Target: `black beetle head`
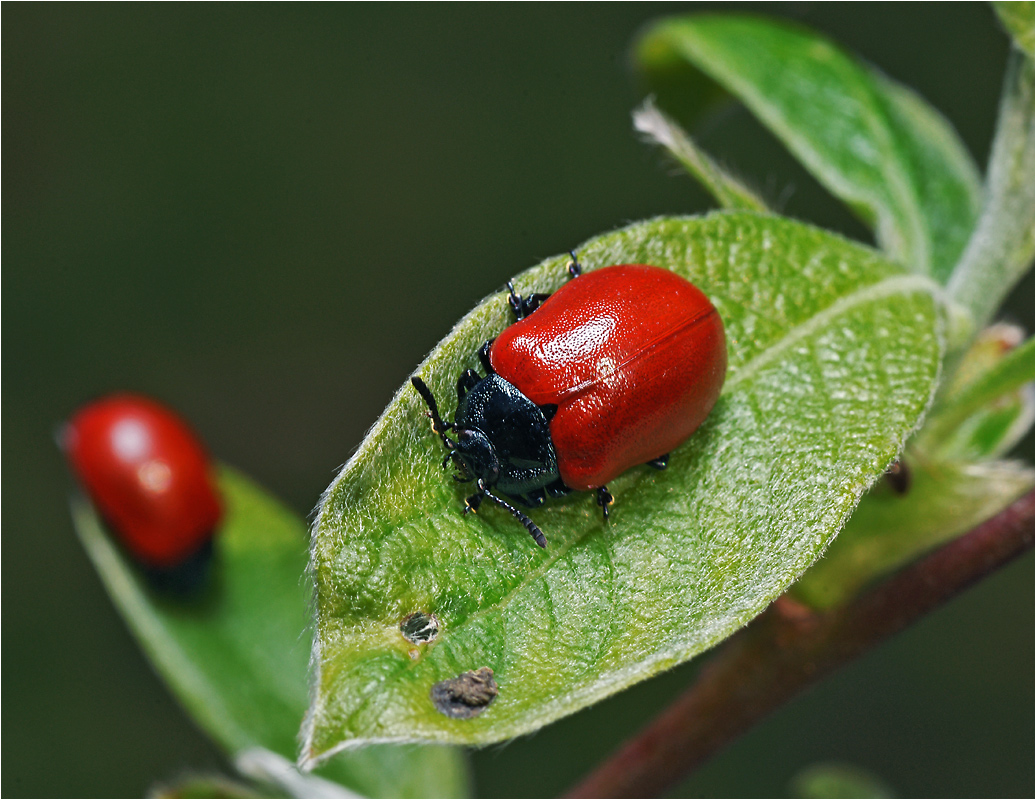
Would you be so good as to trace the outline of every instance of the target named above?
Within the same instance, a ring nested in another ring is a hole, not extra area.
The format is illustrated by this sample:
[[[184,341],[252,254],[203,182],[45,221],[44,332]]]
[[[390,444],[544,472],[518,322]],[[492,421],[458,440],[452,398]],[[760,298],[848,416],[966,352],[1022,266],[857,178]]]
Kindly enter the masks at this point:
[[[477,429],[457,428],[455,431],[457,438],[456,442],[450,453],[452,461],[467,479],[481,479],[486,486],[492,486],[499,480],[500,466],[494,446],[486,435]]]

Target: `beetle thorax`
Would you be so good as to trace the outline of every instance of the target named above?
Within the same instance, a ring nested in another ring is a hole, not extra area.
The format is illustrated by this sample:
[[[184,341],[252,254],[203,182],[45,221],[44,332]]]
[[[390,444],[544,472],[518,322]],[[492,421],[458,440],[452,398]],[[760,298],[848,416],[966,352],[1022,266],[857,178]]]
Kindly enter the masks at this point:
[[[465,477],[484,480],[487,485],[499,485],[501,491],[513,495],[522,495],[551,483],[558,478],[556,457],[547,421],[542,411],[513,385],[496,375],[490,375],[472,388],[459,403],[455,418],[456,443],[453,459],[460,469],[468,471]]]

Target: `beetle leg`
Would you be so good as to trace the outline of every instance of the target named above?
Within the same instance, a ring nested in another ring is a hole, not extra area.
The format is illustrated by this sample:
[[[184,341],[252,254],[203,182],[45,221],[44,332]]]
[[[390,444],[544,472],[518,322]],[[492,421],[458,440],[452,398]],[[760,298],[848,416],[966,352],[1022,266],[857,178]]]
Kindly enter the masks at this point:
[[[533,313],[544,301],[550,297],[550,294],[534,293],[524,297],[517,293],[515,289],[512,281],[507,281],[507,288],[509,293],[508,298],[508,302],[515,314],[517,319],[521,320]]]
[[[609,506],[614,502],[614,498],[607,489],[607,486],[601,486],[596,491],[596,496],[597,504],[602,508],[604,521],[607,522],[609,517]]]
[[[579,262],[574,250],[570,250],[569,252],[571,259],[567,266],[567,270],[571,278],[576,278],[580,276],[582,272],[582,267]]]
[[[489,492],[484,482],[479,478],[478,485],[481,493],[478,502],[481,502],[481,496],[485,496],[511,513],[527,530],[541,548],[546,548],[546,540],[544,534],[529,517],[519,510],[510,505],[500,498]],[[466,502],[470,502],[472,498],[468,498]]]
[[[462,401],[468,391],[474,388],[482,379],[475,370],[469,369],[463,372],[458,379],[457,384],[458,401]]]
[[[648,465],[658,470],[663,470],[667,468],[669,456],[671,454],[667,453],[647,462]]]
[[[548,496],[553,498],[562,497],[571,493],[572,491],[569,487],[564,484],[560,478],[545,487],[545,491]]]
[[[465,499],[465,505],[463,511],[464,514],[472,513],[476,513],[483,499],[484,495],[480,493],[470,496]]]
[[[521,295],[517,294],[513,284],[513,281],[509,280],[506,285],[508,292],[508,302],[517,319],[520,320],[523,318],[523,299]]]
[[[541,304],[547,300],[552,295],[541,293],[532,293],[524,300],[527,317],[529,315],[539,308]]]
[[[546,493],[542,488],[531,491],[524,495],[509,495],[519,502],[529,507],[537,507],[543,505],[546,499]]]
[[[478,350],[478,357],[488,376],[496,374],[495,370],[490,362],[489,352],[494,340],[490,339],[485,342]]]

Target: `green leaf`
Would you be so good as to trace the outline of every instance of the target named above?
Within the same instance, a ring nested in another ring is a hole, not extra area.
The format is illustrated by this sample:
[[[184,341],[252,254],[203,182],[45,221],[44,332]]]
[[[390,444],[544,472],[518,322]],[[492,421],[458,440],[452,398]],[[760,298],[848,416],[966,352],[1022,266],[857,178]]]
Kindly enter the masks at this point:
[[[911,479],[908,491],[902,495],[886,484],[879,484],[863,499],[843,531],[824,556],[791,588],[792,595],[816,608],[827,608],[851,598],[868,582],[910,562],[922,553],[959,536],[1007,507],[1032,487],[1033,475],[1031,468],[1012,462],[987,462],[978,464],[927,462],[919,458],[906,458]]]
[[[108,536],[90,504],[78,499],[72,507],[78,534],[112,598],[156,668],[200,726],[231,754],[254,763],[254,752],[264,749],[294,760],[297,730],[308,704],[307,667],[310,645],[307,633],[309,596],[304,580],[307,537],[306,524],[239,474],[224,468],[219,481],[228,510],[216,542],[216,557],[210,582],[202,595],[187,601],[154,593]],[[460,754],[450,749],[384,746],[340,756],[318,774],[370,796],[463,796],[467,790]],[[302,796],[316,792],[320,783],[301,788]],[[296,772],[298,781],[310,780]]]
[[[719,166],[710,156],[698,147],[688,135],[674,121],[658,110],[652,101],[648,100],[633,115],[635,129],[652,142],[664,147],[714,198],[724,208],[734,210],[744,210],[764,212],[768,210],[766,204],[749,189]]]
[[[969,309],[977,324],[982,325],[991,319],[1010,290],[1033,264],[1036,211],[1034,144],[1034,62],[1015,48],[1010,57],[988,169],[984,205],[978,224],[948,284],[948,291],[960,303]]]
[[[799,772],[791,781],[791,796],[801,798],[890,798],[895,796],[887,784],[871,772],[852,765],[833,763],[822,763],[813,765]]]
[[[1034,56],[1034,17],[1036,17],[1036,3],[1031,0],[1021,2],[993,2],[992,4],[1001,22],[1013,38],[1016,44],[1027,53],[1031,60]]]
[[[191,774],[153,786],[148,797],[170,800],[183,800],[211,798],[226,798],[230,800],[245,800],[263,797],[254,787],[242,784],[220,775],[198,774]]]
[[[648,30],[637,51],[658,54],[666,50],[689,61],[737,97],[773,132],[820,182],[875,228],[878,243],[895,259],[944,283],[974,228],[980,202],[980,184],[974,164],[950,124],[915,93],[862,64],[815,32],[777,21],[734,15],[700,15],[665,19]]]
[[[945,461],[973,461],[1001,456],[1012,448],[1031,427],[1033,418],[1034,343],[1031,338],[1019,346],[1010,346],[1004,341],[1003,333],[1013,334],[1018,330],[1005,326],[998,326],[983,333],[965,356],[947,390],[941,393],[926,423],[912,445],[927,457]]]
[[[507,513],[484,504],[478,515],[462,515],[464,491],[440,467],[443,453],[416,392],[406,383],[325,495],[317,519],[311,562],[317,590],[314,701],[304,733],[303,763],[311,763],[341,748],[390,739],[486,744],[526,733],[700,653],[729,635],[766,607],[825,549],[871,482],[884,471],[922,415],[932,393],[940,359],[940,315],[929,280],[908,274],[870,250],[791,220],[747,213],[716,213],[704,218],[657,219],[602,236],[577,251],[586,269],[628,262],[657,264],[690,279],[712,299],[726,325],[730,366],[722,397],[703,427],[673,454],[665,473],[636,467],[608,486],[617,498],[606,526],[591,494],[575,493],[533,513],[549,542],[542,551]],[[463,319],[418,370],[451,417],[457,375],[477,366],[476,349],[513,319],[502,292],[490,297]],[[430,696],[434,686],[460,677],[487,699],[485,666],[492,670],[499,693],[480,715],[459,719],[440,714]],[[519,291],[551,292],[564,282],[565,258],[551,258],[517,278]],[[400,625],[414,614],[435,615],[439,633],[428,643],[411,644]]]

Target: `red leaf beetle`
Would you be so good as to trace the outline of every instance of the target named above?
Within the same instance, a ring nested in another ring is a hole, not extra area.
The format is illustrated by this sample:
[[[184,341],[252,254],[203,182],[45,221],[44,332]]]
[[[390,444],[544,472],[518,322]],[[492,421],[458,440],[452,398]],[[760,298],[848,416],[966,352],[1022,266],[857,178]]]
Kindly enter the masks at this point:
[[[475,511],[485,497],[506,509],[522,523],[541,547],[547,546],[543,533],[528,516],[491,492],[495,488],[521,504],[532,507],[575,490],[594,491],[606,521],[613,498],[605,484],[639,463],[665,469],[670,451],[684,442],[701,424],[719,397],[726,371],[726,344],[722,320],[700,289],[670,271],[647,265],[613,265],[583,274],[574,253],[568,267],[572,280],[552,295],[519,296],[508,282],[509,302],[518,320],[478,350],[486,378],[469,369],[457,381],[458,405],[452,424],[442,421],[433,394],[419,377],[411,382],[427,404],[434,428],[448,452],[444,465],[451,461],[459,472],[456,480],[476,483],[477,492],[466,499],[464,512]]]
[[[209,458],[195,434],[176,414],[159,404],[141,396],[122,394],[101,399],[79,410],[61,432],[61,444],[74,471],[102,516],[107,520],[126,549],[149,573],[153,581],[168,588],[185,589],[201,580],[211,552],[211,539],[222,515],[222,505],[214,484]]]

